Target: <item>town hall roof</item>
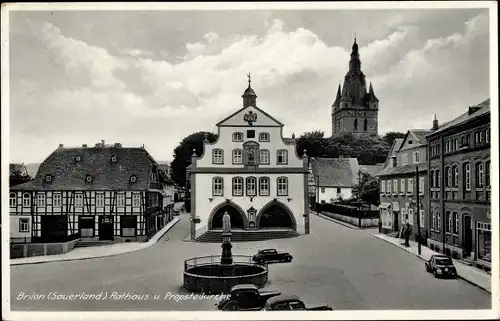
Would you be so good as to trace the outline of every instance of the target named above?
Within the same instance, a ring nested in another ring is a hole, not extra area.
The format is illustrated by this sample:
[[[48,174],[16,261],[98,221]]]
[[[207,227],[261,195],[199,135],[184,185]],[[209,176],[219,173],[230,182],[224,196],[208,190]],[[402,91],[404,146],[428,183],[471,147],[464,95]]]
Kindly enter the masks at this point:
[[[32,181],[11,188],[18,190],[145,190],[149,189],[151,172],[151,166],[157,163],[144,148],[138,148],[122,147],[118,144],[109,146],[82,147],[70,148],[60,147],[50,154],[41,164],[36,176]],[[47,174],[51,176],[50,182],[46,180]],[[92,178],[91,182],[87,182],[88,175]],[[136,177],[135,183],[131,179],[132,175]],[[114,163],[111,157],[116,157]]]
[[[319,178],[318,187],[351,187],[357,184],[359,167],[358,162],[356,158],[313,158],[311,165],[314,178]]]

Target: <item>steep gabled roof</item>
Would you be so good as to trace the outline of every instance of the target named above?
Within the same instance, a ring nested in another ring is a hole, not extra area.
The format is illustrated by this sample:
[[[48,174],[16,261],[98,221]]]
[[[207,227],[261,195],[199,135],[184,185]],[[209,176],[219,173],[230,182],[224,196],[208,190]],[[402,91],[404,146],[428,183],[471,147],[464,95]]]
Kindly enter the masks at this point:
[[[356,158],[313,158],[311,164],[314,177],[319,179],[318,183],[320,187],[351,187],[357,184],[359,167],[358,162]]]
[[[463,114],[452,120],[447,122],[440,126],[437,130],[433,131],[425,136],[432,136],[437,133],[441,133],[447,129],[455,126],[469,121],[476,118],[490,113],[490,100],[489,98],[484,101],[476,105],[469,107],[466,113]]]
[[[254,106],[244,106],[217,123],[216,125],[217,127],[222,126],[224,126],[225,121],[226,122],[240,113],[241,113],[245,110],[248,109],[252,110],[253,109],[257,111],[271,120],[271,122],[274,122],[273,126],[276,127],[282,127],[285,125],[284,124],[280,122],[270,115],[258,107]],[[259,122],[259,119],[256,121]]]
[[[34,180],[14,187],[11,189],[26,190],[148,190],[150,185],[151,168],[156,162],[144,148],[108,147],[81,147],[77,148],[59,148],[47,157],[41,164]],[[132,183],[130,179],[132,175],[136,176],[136,182]],[[92,176],[92,182],[85,181],[88,175]],[[51,182],[46,181],[47,174],[52,176]],[[112,156],[116,156],[116,162],[111,162]],[[79,162],[76,157],[80,157]]]

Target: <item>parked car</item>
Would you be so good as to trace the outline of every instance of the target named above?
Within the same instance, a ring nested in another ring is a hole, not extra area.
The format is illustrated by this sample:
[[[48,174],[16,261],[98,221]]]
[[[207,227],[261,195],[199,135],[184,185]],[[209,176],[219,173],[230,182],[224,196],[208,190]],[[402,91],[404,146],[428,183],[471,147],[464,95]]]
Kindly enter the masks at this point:
[[[279,252],[275,249],[266,249],[262,250],[259,250],[257,254],[253,256],[253,261],[257,263],[266,263],[271,261],[284,262],[291,262],[293,258],[288,252]]]
[[[216,306],[218,310],[227,311],[250,311],[254,310],[257,311],[262,310],[267,300],[270,298],[281,294],[281,292],[272,290],[262,290],[252,284],[240,284],[232,287],[229,293],[229,298],[222,299]]]
[[[327,304],[306,304],[295,295],[279,295],[268,299],[264,307],[263,311],[276,311],[299,310],[305,310],[309,311],[318,310],[333,310],[333,308]]]
[[[425,267],[427,272],[433,273],[436,278],[440,276],[443,277],[456,277],[457,275],[456,267],[454,265],[452,259],[444,255],[432,255],[430,259],[425,262]]]

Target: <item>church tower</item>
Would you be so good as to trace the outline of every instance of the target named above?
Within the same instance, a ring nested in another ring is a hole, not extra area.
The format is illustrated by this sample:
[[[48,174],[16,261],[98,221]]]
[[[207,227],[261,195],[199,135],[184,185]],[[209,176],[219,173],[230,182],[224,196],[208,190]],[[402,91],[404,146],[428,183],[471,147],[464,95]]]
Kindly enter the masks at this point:
[[[364,133],[369,133],[378,134],[378,100],[374,93],[373,87],[371,83],[367,92],[365,76],[361,70],[361,62],[359,56],[359,52],[358,45],[355,38],[352,48],[351,57],[349,64],[349,69],[344,78],[343,86],[339,85],[337,91],[336,98],[332,106],[332,135],[344,133],[351,133],[355,134]]]

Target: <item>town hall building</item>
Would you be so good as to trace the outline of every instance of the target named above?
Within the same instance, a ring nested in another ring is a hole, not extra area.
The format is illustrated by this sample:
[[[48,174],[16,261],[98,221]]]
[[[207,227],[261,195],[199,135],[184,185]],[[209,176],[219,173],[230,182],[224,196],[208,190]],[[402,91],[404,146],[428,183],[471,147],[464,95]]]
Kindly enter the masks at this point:
[[[205,140],[202,155],[193,155],[190,167],[191,205],[191,239],[196,239],[210,231],[216,232],[222,229],[222,216],[226,212],[230,215],[232,229],[249,233],[283,230],[309,234],[308,177],[308,157],[298,157],[294,140],[283,138],[283,124],[258,107],[256,103],[257,96],[252,88],[249,75],[249,84],[243,95],[243,107],[216,124],[218,131],[218,139],[212,143]]]
[[[354,39],[348,73],[345,75],[343,87],[339,83],[336,98],[332,106],[332,135],[346,133],[359,134],[363,133],[374,134],[378,134],[378,119],[379,99],[375,96],[372,84],[370,83],[368,92],[364,73],[361,70],[361,63],[359,53],[358,45]]]

